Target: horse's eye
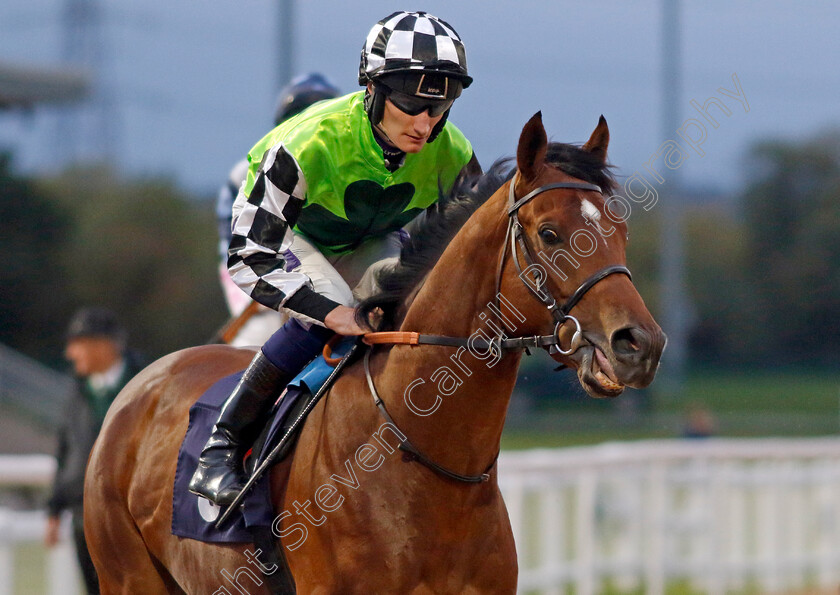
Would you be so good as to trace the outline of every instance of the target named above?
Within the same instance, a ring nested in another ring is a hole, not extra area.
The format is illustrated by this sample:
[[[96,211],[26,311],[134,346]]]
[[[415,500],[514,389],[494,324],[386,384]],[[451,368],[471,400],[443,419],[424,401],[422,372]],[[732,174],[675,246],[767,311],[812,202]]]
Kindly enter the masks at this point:
[[[552,229],[548,227],[544,227],[538,232],[541,239],[544,243],[550,245],[555,244],[560,242],[560,238],[558,234]]]

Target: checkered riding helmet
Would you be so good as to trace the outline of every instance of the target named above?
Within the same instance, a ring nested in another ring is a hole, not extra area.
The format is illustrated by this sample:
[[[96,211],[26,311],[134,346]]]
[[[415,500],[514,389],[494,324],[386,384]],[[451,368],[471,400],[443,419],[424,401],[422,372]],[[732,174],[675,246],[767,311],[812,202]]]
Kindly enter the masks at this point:
[[[387,90],[377,89],[380,85],[403,93],[452,100],[459,96],[462,89],[468,87],[473,80],[468,73],[464,46],[457,32],[445,21],[424,12],[408,12],[398,11],[378,22],[371,30],[362,49],[359,72],[359,85],[374,83],[373,93],[365,93],[365,109],[371,122],[375,126],[381,121]],[[431,132],[428,142],[432,142],[444,128],[449,114],[448,109]]]
[[[444,21],[424,12],[401,12],[396,12],[377,23],[369,32],[361,54],[359,77],[360,86],[375,81],[381,77],[395,73],[431,73],[448,75],[460,84],[452,85],[454,97],[471,84],[472,79],[468,74],[464,45],[456,31]]]

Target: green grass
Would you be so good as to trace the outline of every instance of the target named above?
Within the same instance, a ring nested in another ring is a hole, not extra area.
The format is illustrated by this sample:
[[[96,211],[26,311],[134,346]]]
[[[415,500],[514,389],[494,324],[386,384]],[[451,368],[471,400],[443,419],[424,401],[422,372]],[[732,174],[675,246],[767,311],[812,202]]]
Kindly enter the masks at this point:
[[[814,371],[760,371],[742,372],[705,370],[693,372],[688,378],[683,395],[676,399],[661,399],[657,406],[663,410],[673,410],[679,407],[681,401],[702,401],[710,408],[718,412],[754,412],[758,411],[806,413],[838,416],[840,405],[840,372],[826,373]]]
[[[48,565],[47,550],[42,543],[24,543],[15,547],[13,560],[14,568],[14,581],[12,594],[17,595],[36,595],[49,592],[47,572]],[[75,592],[82,593],[86,591],[80,579]]]
[[[15,548],[14,557],[15,577],[13,593],[20,595],[29,595],[47,592],[46,571],[46,551],[43,545],[34,543],[21,545]]]
[[[680,395],[665,396],[656,393],[656,384],[643,393],[631,390],[616,399],[606,401],[579,397],[565,400],[538,398],[530,410],[523,412],[514,409],[503,436],[502,447],[506,449],[546,448],[593,444],[604,442],[680,437],[688,411],[693,407],[701,407],[710,413],[715,423],[715,435],[730,437],[805,436],[840,434],[840,371],[823,372],[811,370],[747,370],[741,371],[704,369],[691,372]],[[534,394],[550,394],[549,388],[542,391],[533,381],[525,386]]]

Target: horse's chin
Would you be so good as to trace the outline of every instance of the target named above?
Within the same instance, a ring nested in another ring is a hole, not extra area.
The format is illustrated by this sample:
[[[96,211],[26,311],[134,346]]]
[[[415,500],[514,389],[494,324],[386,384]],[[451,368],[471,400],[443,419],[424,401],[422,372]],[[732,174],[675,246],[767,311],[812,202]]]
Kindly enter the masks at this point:
[[[579,349],[570,358],[560,363],[570,364],[576,371],[580,384],[587,394],[595,398],[611,398],[616,397],[624,391],[625,385],[620,382],[608,358],[599,348],[592,345],[587,345]],[[555,361],[561,361],[558,357],[554,356]]]

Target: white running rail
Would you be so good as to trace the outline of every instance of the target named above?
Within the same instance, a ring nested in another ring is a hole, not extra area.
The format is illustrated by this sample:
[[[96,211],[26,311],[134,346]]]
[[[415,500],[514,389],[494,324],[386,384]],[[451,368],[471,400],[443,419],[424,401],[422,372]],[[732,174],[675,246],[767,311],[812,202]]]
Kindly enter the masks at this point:
[[[741,591],[776,593],[815,588],[836,594],[840,584],[840,438],[812,439],[723,439],[646,441],[554,450],[505,452],[500,459],[499,476],[517,542],[520,592],[557,595],[573,585],[575,595],[602,593],[607,585],[614,590],[640,590],[648,595],[662,595],[669,583],[687,584],[695,592],[717,595]]]
[[[592,595],[610,589],[661,595],[670,583],[679,582],[695,592],[717,595],[739,592],[779,593],[819,588],[836,594],[840,581],[840,438],[801,439],[710,439],[700,440],[668,440],[605,444],[591,447],[505,452],[501,454],[499,476],[518,547],[520,592],[559,595],[571,587],[576,595]],[[0,595],[14,594],[16,548],[27,543],[42,543],[45,514],[0,509]],[[0,489],[47,486],[53,477],[54,461],[46,455],[0,456]],[[49,551],[43,571],[49,595],[73,593],[79,583],[72,546],[66,536],[61,547]]]

